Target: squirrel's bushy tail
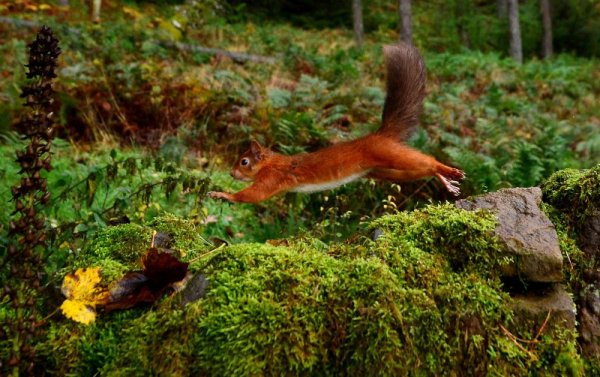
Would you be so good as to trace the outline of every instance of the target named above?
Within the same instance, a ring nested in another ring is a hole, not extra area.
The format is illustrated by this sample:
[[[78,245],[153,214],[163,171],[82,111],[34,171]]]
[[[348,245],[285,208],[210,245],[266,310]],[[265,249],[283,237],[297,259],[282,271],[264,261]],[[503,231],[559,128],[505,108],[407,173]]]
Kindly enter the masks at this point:
[[[418,50],[413,46],[403,43],[388,45],[383,49],[387,65],[387,92],[382,117],[382,126],[378,132],[406,139],[417,126],[425,94],[426,74],[424,62]]]

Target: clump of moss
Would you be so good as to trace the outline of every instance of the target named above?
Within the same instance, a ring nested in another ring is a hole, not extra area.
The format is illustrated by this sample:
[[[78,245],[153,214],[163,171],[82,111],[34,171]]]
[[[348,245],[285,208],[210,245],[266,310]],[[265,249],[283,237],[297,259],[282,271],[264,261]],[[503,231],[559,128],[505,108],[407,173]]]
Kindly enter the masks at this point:
[[[546,203],[542,203],[541,208],[546,215],[554,225],[557,234],[561,252],[563,256],[563,274],[565,281],[569,286],[571,292],[577,292],[581,288],[582,274],[586,269],[590,267],[592,261],[584,255],[581,249],[577,246],[576,237],[572,227],[570,226],[566,215],[550,205]]]
[[[140,269],[140,260],[152,244],[153,235],[157,232],[167,233],[171,240],[170,247],[175,249],[183,260],[190,260],[208,249],[207,243],[191,221],[185,220],[172,215],[166,215],[154,219],[149,224],[144,226],[136,224],[123,224],[106,228],[98,233],[87,246],[82,253],[75,255],[71,262],[67,272],[83,267],[101,267],[104,282],[111,282],[121,277],[128,271]]]
[[[412,214],[400,214],[376,220],[372,226],[383,230],[383,236],[376,241],[365,240],[323,251],[310,247],[311,242],[293,243],[291,247],[250,244],[231,246],[193,262],[191,269],[206,274],[211,286],[206,297],[182,308],[175,306],[172,298],[165,298],[151,309],[141,309],[101,316],[95,325],[86,327],[73,323],[55,323],[50,330],[48,340],[38,347],[47,358],[48,369],[62,373],[141,375],[153,374],[186,375],[398,375],[410,370],[417,374],[435,375],[440,374],[552,374],[566,372],[576,375],[582,371],[572,332],[546,332],[533,347],[525,343],[520,347],[500,330],[502,325],[524,339],[532,339],[535,335],[517,327],[511,316],[510,300],[492,270],[497,264],[497,250],[489,231],[495,227],[491,217],[483,212],[468,212],[444,205],[430,207]]]
[[[134,263],[138,261],[151,244],[152,236],[152,229],[136,224],[123,224],[109,227],[98,233],[90,243],[86,249],[85,255],[90,258],[94,258],[103,259],[108,258],[126,264]]]
[[[542,185],[543,197],[545,202],[550,204],[568,215],[570,221],[576,226],[580,224],[592,214],[600,209],[600,163],[593,168],[585,170],[566,169],[556,172]]]
[[[494,216],[491,212],[482,210],[468,211],[457,208],[451,204],[431,205],[423,209],[412,212],[402,212],[392,215],[384,216],[372,222],[368,228],[372,230],[378,229],[383,233],[377,242],[388,248],[409,245],[446,259],[455,270],[466,268],[479,274],[498,276],[499,271],[498,267],[512,262],[511,256],[502,252],[502,248],[493,233],[496,226],[496,221]]]
[[[174,240],[170,247],[179,251],[184,260],[194,258],[201,252],[208,250],[209,243],[201,235],[201,229],[198,228],[193,221],[183,219],[170,214],[166,214],[151,221],[147,226],[158,232],[162,232],[167,234]]]

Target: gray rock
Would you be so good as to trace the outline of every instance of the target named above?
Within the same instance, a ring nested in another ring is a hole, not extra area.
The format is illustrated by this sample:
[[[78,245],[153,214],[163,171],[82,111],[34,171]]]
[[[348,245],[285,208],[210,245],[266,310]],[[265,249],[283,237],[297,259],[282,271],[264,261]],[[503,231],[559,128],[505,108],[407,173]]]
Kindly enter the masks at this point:
[[[531,290],[524,294],[518,294],[513,297],[513,308],[516,320],[522,322],[528,322],[534,324],[532,330],[539,330],[550,312],[550,315],[547,326],[563,326],[571,329],[575,329],[576,321],[576,307],[572,298],[561,284],[551,284],[542,292],[535,290]]]
[[[496,192],[469,199],[457,201],[455,206],[468,210],[474,210],[478,208],[487,209],[495,213],[498,221],[498,225],[494,232],[505,246],[507,252],[515,256],[516,263],[505,268],[504,275],[510,277],[518,277],[524,280],[536,282],[562,282],[562,267],[563,261],[555,228],[552,223],[539,207],[542,197],[541,188],[527,188],[503,189]]]

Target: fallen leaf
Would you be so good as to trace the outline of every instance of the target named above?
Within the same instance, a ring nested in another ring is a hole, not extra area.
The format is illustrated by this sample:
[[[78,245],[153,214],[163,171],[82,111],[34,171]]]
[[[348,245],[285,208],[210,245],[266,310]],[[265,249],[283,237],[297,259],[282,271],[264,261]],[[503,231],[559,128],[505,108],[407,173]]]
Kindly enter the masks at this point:
[[[133,272],[128,273],[124,277],[113,283],[110,289],[110,298],[104,307],[106,312],[131,308],[141,303],[152,303],[159,299],[168,288],[174,288],[175,284],[182,281],[186,276],[188,272],[188,263],[181,262],[174,256],[175,252],[170,252],[166,249],[160,250],[156,248],[150,248],[142,259],[143,271]]]
[[[196,301],[205,296],[207,288],[209,283],[204,274],[199,273],[193,276],[186,280],[185,285],[180,291],[177,297],[177,303],[182,307],[189,303]]]
[[[142,273],[138,272],[129,272],[119,280],[112,284],[109,290],[110,294],[110,302],[121,300],[148,282],[148,278]]]
[[[80,323],[88,324],[94,321],[96,317],[96,313],[95,308],[81,301],[72,300],[66,299],[61,306],[61,310],[66,317]]]
[[[155,248],[150,248],[141,261],[144,267],[143,274],[148,277],[153,287],[161,289],[172,283],[182,280],[186,276],[188,265],[189,264],[179,261],[172,253],[162,252]]]
[[[75,273],[66,275],[62,283],[61,291],[67,299],[61,304],[61,310],[66,317],[81,323],[88,324],[94,321],[96,316],[96,306],[105,304],[109,299],[110,295],[106,288],[99,286],[101,279],[101,273],[99,268],[80,268]]]

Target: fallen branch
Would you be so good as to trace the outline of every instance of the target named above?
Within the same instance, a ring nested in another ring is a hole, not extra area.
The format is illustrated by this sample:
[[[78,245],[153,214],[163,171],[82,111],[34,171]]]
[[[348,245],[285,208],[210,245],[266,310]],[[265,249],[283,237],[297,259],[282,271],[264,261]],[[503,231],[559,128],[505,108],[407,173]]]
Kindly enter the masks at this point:
[[[243,62],[247,61],[259,63],[274,64],[279,60],[275,57],[256,55],[239,52],[234,52],[221,49],[202,46],[178,42],[150,40],[150,42],[165,47],[188,52],[197,52],[211,55],[227,57],[237,62]],[[42,26],[41,24],[35,21],[19,19],[8,17],[0,16],[0,23],[7,24],[19,27],[38,28]],[[81,34],[81,30],[76,28],[68,27],[65,29],[72,33]]]
[[[160,41],[159,44],[165,47],[174,48],[185,51],[192,52],[197,52],[219,56],[225,56],[237,62],[241,62],[248,61],[261,63],[274,64],[278,60],[274,57],[255,55],[245,53],[235,52],[219,49],[187,44],[178,42]]]
[[[0,16],[0,23],[3,23],[21,27],[37,28],[41,25],[33,21],[18,19],[8,17]]]

